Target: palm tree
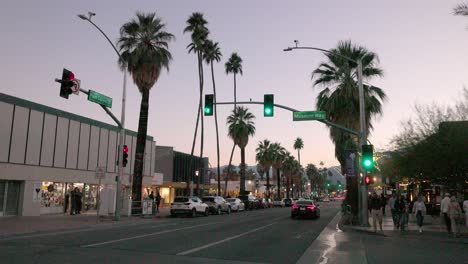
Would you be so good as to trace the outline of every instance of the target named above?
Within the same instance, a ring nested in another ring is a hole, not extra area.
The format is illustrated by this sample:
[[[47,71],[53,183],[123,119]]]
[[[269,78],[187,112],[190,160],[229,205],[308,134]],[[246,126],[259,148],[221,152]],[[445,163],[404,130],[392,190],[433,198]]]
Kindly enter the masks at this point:
[[[374,77],[383,77],[383,70],[377,66],[378,58],[376,54],[361,46],[354,45],[349,41],[341,41],[336,48],[331,50],[331,53],[323,53],[328,57],[328,62],[322,62],[317,69],[312,72],[313,85],[323,87],[317,98],[316,106],[317,110],[327,111],[327,120],[351,129],[356,131],[360,131],[359,99],[357,81],[357,64],[342,57],[347,57],[356,61],[360,59],[362,62],[364,80],[369,80]],[[367,133],[373,128],[371,118],[382,113],[382,104],[386,97],[384,91],[376,86],[364,85],[364,95],[366,118]],[[330,136],[335,144],[335,156],[339,161],[343,171],[345,167],[345,160],[344,153],[345,149],[357,148],[357,140],[353,138],[347,133],[330,126]]]
[[[232,53],[231,56],[225,64],[225,70],[226,74],[233,73],[234,77],[234,108],[235,110],[237,106],[236,85],[236,75],[239,74],[243,75],[242,66],[242,60],[238,55],[237,53]],[[233,144],[233,145],[230,156],[228,168],[231,168],[232,160],[236,144]]]
[[[242,67],[242,60],[240,56],[236,53],[232,53],[230,58],[229,59],[225,64],[225,68],[226,74],[232,73],[234,77],[234,107],[237,107],[236,102],[237,102],[236,89],[236,75],[238,74],[242,75],[243,74]]]
[[[249,112],[247,108],[241,107],[236,107],[233,111],[231,115],[227,118],[228,132],[229,137],[233,140],[235,145],[239,146],[241,153],[240,183],[240,194],[245,194],[245,148],[248,143],[249,136],[253,136],[255,133],[255,128],[253,119],[255,119],[255,116]]]
[[[299,137],[297,138],[296,139],[294,143],[294,149],[298,151],[298,161],[300,165],[300,150],[303,149],[304,145],[304,144],[303,140]]]
[[[274,158],[272,149],[270,141],[266,139],[260,142],[259,142],[258,146],[256,149],[256,160],[262,168],[262,172],[266,172],[266,182],[267,180],[266,189],[267,197],[270,198],[270,177],[269,172],[271,167],[273,163],[273,158]]]
[[[464,3],[460,4],[458,4],[453,10],[454,15],[464,16],[468,16],[468,4]]]
[[[275,143],[271,144],[271,146],[272,151],[273,155],[273,164],[272,162],[273,171],[276,172],[277,180],[277,192],[278,198],[281,198],[281,188],[280,190],[281,184],[281,177],[280,170],[283,164],[284,159],[286,155],[286,150],[279,144],[281,143]]]
[[[209,32],[208,28],[205,26],[209,23],[204,18],[202,13],[195,12],[190,16],[186,22],[187,25],[183,32],[185,33],[190,32],[192,41],[187,47],[190,53],[194,52],[197,56],[198,63],[199,83],[199,104],[198,108],[196,125],[194,135],[191,152],[191,158],[193,156],[198,128],[199,121],[201,118],[201,131],[200,154],[200,158],[203,158],[204,136],[204,120],[202,112],[201,113],[204,80],[203,75],[203,49],[206,40],[208,36]],[[193,177],[192,168],[192,158],[189,167],[189,174],[190,180],[187,180],[187,191],[188,193],[190,181]],[[197,177],[197,193],[199,190],[199,181],[200,177]]]
[[[285,158],[283,162],[283,171],[286,177],[286,182],[287,198],[291,197],[290,196],[289,194],[290,192],[290,183],[292,182],[293,178],[300,170],[300,166],[297,160],[288,152],[287,152],[285,156]]]
[[[172,56],[168,49],[170,41],[174,39],[173,35],[165,31],[165,25],[159,17],[154,13],[150,13],[146,14],[137,12],[136,17],[129,22],[125,23],[120,29],[120,37],[117,43],[119,49],[121,53],[119,64],[122,70],[127,70],[131,75],[134,82],[142,95],[140,110],[135,159],[132,189],[132,201],[141,202],[143,162],[147,132],[148,119],[149,97],[150,91],[157,81],[163,69],[169,70],[169,66]]]
[[[311,189],[315,190],[319,182],[319,179],[320,175],[317,168],[314,164],[310,163],[311,164],[307,164],[306,169],[306,174],[309,178],[311,185]]]
[[[214,61],[219,62],[222,55],[219,47],[218,42],[214,42],[208,39],[205,43],[203,57],[206,63],[210,65],[211,69],[212,80],[214,99],[214,110],[215,124],[216,132],[217,152],[217,156],[218,178],[218,196],[221,195],[220,171],[220,156],[219,135],[217,117],[216,92],[216,88],[214,74],[214,70],[213,63]]]
[[[263,178],[265,171],[262,169],[264,169],[262,165],[258,163],[257,162],[256,169],[256,170],[260,177],[260,180],[263,180]]]

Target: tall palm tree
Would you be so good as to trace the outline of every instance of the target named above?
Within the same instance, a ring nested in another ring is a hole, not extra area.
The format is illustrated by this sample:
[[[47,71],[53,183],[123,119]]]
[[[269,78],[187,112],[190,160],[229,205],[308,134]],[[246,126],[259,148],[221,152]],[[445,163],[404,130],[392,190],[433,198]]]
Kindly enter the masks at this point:
[[[462,4],[458,4],[453,10],[454,15],[464,16],[468,16],[468,4],[464,3],[460,3]]]
[[[283,162],[283,171],[286,177],[286,182],[287,198],[291,197],[290,196],[290,185],[292,182],[293,178],[300,170],[300,166],[297,160],[296,160],[288,151],[285,156],[285,158]]]
[[[242,60],[238,54],[236,53],[232,53],[231,56],[225,64],[225,70],[226,74],[232,73],[234,76],[234,109],[236,109],[237,105],[237,100],[236,91],[237,87],[236,82],[236,75],[238,74],[242,75],[243,74],[242,67]],[[230,156],[228,168],[231,168],[232,160],[236,144],[233,144],[233,145]],[[227,186],[227,181],[226,184]]]
[[[364,80],[367,81],[375,77],[383,77],[383,70],[377,66],[378,58],[376,54],[367,50],[365,47],[354,45],[349,41],[341,41],[336,48],[332,49],[330,53],[324,53],[328,60],[327,62],[323,62],[312,73],[313,86],[318,87],[324,88],[318,95],[316,105],[317,110],[326,111],[328,120],[356,131],[360,131],[359,98],[357,80],[357,64],[342,57],[347,57],[356,61],[361,59],[362,63]],[[384,91],[377,87],[365,84],[364,87],[364,95],[366,118],[366,126],[367,133],[373,128],[371,120],[373,117],[382,113],[382,104],[386,97]],[[330,136],[335,144],[335,155],[344,171],[345,165],[345,161],[344,152],[346,148],[356,148],[357,144],[357,139],[352,137],[347,133],[330,126]]]
[[[316,190],[319,180],[318,178],[320,175],[317,168],[314,164],[310,163],[311,164],[307,164],[306,169],[306,174],[309,178],[312,190]]]
[[[256,168],[256,170],[260,177],[260,180],[264,180],[263,179],[265,172],[263,166],[259,163],[257,163]]]
[[[272,150],[273,156],[273,164],[272,162],[273,171],[276,172],[277,180],[277,198],[281,198],[281,177],[280,170],[283,164],[284,159],[286,155],[286,151],[285,148],[280,145],[280,143],[274,143],[270,145]]]
[[[274,160],[272,159],[274,158],[272,149],[271,144],[269,140],[266,139],[258,143],[258,145],[256,149],[256,160],[262,168],[262,172],[266,172],[266,189],[267,197],[270,198],[270,177],[269,172]]]
[[[215,126],[216,132],[217,154],[218,180],[218,196],[222,195],[221,194],[220,171],[220,153],[219,136],[217,116],[216,93],[216,88],[214,74],[214,70],[213,63],[214,61],[219,62],[222,56],[221,51],[218,45],[218,42],[214,42],[210,40],[205,41],[203,57],[206,63],[210,65],[211,70],[213,90],[214,100],[214,108]]]
[[[202,112],[202,101],[204,80],[203,75],[203,50],[206,40],[208,36],[209,32],[208,28],[206,27],[208,23],[205,19],[202,13],[196,12],[190,16],[186,22],[186,26],[183,32],[186,33],[191,33],[191,38],[192,42],[187,46],[189,53],[195,53],[197,56],[198,67],[199,81],[199,101],[196,124],[192,146],[191,153],[191,157],[189,168],[189,176],[190,180],[187,180],[187,191],[188,193],[190,181],[193,179],[192,166],[192,161],[196,140],[197,133],[198,129],[199,121],[201,118],[201,131],[200,154],[200,158],[203,158],[204,136],[204,120]],[[197,193],[199,190],[199,181],[200,177],[197,177]]]
[[[296,151],[297,149],[298,155],[298,160],[299,164],[301,163],[300,160],[300,150],[303,149],[304,145],[304,142],[303,141],[299,136],[295,141],[293,146]]]
[[[147,132],[148,119],[149,97],[150,91],[157,81],[163,69],[169,70],[169,66],[172,56],[168,49],[170,41],[174,39],[173,35],[165,31],[165,25],[159,17],[154,13],[150,13],[146,14],[137,12],[136,17],[123,25],[120,29],[120,37],[117,43],[119,49],[121,53],[121,59],[119,59],[119,64],[122,70],[127,70],[131,75],[134,82],[142,95],[140,110],[135,159],[132,189],[132,199],[137,202],[141,202],[143,162]]]
[[[231,115],[227,118],[228,132],[229,137],[233,140],[235,145],[239,146],[241,153],[240,183],[240,194],[245,194],[245,148],[248,143],[249,137],[255,134],[255,125],[253,120],[256,117],[251,113],[249,112],[247,108],[241,107],[236,107],[233,111]]]

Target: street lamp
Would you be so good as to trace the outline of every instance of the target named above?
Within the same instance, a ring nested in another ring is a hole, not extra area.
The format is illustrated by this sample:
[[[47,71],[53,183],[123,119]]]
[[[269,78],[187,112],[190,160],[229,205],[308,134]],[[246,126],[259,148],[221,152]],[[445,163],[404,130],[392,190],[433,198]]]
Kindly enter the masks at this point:
[[[365,107],[363,87],[363,83],[362,62],[361,58],[355,60],[346,56],[324,49],[313,47],[298,47],[298,40],[294,40],[295,44],[295,47],[288,47],[282,51],[290,51],[298,49],[303,49],[316,50],[344,58],[357,64],[358,89],[359,97],[360,119],[360,126],[359,141],[361,146],[367,143],[366,130]],[[368,226],[367,200],[368,196],[366,195],[367,191],[367,187],[364,183],[361,186],[361,198],[362,204],[358,204],[362,207],[360,208],[361,214],[361,225]],[[364,177],[367,171],[363,170]]]
[[[118,167],[118,171],[115,204],[116,204],[115,213],[115,220],[118,221],[120,220],[120,208],[121,208],[120,204],[121,198],[120,200],[121,194],[121,182],[123,175],[123,149],[125,134],[125,113],[126,91],[127,67],[125,67],[124,70],[123,91],[122,98],[121,122],[120,133],[120,144],[118,148],[118,158],[119,162]],[[81,14],[77,16],[82,19],[87,21],[100,31],[103,36],[105,37],[119,57],[122,62],[126,63],[125,61],[112,42],[108,37],[96,24],[91,21],[91,18],[97,14],[92,12],[88,12],[88,16]]]

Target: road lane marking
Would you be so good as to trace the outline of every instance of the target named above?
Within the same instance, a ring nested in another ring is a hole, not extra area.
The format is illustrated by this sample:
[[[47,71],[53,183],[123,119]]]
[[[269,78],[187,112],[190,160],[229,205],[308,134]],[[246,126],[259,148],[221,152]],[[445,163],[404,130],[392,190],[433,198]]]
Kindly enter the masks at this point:
[[[140,228],[144,227],[133,223],[131,224],[114,225],[108,226],[110,225],[87,228],[81,228],[70,230],[66,230],[62,231],[34,234],[20,235],[16,236],[0,238],[0,242],[7,241],[17,240],[22,239],[26,239],[46,236],[50,236],[68,234],[81,232],[100,231],[111,230],[109,229],[124,227],[136,227]],[[165,222],[158,225],[151,226],[152,228],[173,225],[175,224],[164,224],[169,222]],[[146,225],[151,225],[149,224],[143,224]]]
[[[211,243],[195,248],[185,251],[178,253],[175,255],[182,256],[187,255],[197,251],[199,251],[216,245],[232,240],[248,234],[255,232],[259,230],[264,229],[276,223],[272,223],[255,229],[254,229],[231,237]]]
[[[186,230],[195,228],[214,224],[221,223],[222,222],[213,222],[215,223],[211,223],[198,225],[188,227],[173,229],[168,230],[164,231],[155,232],[153,233],[136,236],[119,239],[103,242],[85,245],[80,246],[83,248],[93,247],[110,244],[136,239],[155,235],[169,233],[178,231],[182,230]]]

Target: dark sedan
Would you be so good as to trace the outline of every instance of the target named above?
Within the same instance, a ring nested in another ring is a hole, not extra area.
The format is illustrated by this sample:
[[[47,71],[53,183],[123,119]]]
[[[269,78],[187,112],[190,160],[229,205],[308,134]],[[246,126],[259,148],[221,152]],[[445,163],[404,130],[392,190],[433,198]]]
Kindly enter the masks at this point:
[[[316,204],[311,200],[300,200],[302,201],[298,201],[292,206],[291,211],[291,218],[294,219],[297,217],[314,218],[319,218],[320,216],[320,209],[317,204]]]

